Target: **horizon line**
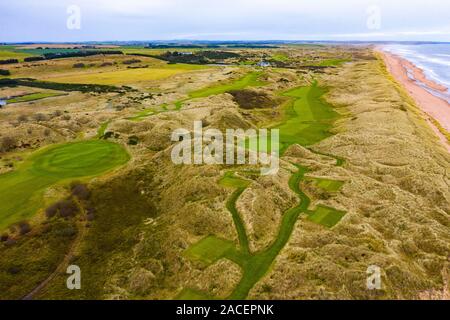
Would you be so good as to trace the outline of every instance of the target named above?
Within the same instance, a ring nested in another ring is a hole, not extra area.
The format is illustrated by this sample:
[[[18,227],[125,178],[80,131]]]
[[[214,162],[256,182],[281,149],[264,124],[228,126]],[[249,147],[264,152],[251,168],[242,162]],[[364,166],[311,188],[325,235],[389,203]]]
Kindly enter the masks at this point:
[[[243,40],[223,40],[217,39],[213,40],[203,39],[173,39],[169,40],[91,40],[69,41],[47,41],[49,40],[41,41],[0,41],[0,45],[27,44],[72,44],[95,43],[145,43],[143,42],[152,43],[150,42],[159,43],[175,43],[179,42],[202,43],[268,43],[266,44],[275,43],[289,43],[293,44],[298,43],[369,43],[367,44],[376,43],[425,43],[448,44],[450,43],[450,41],[417,40],[318,40],[304,40],[300,39],[296,40],[271,39],[263,40],[253,40],[249,39]]]

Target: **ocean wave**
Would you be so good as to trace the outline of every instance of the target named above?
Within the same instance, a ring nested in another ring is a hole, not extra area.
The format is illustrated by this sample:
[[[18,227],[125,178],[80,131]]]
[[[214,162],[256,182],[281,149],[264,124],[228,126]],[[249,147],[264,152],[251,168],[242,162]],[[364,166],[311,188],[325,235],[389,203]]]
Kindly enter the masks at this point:
[[[450,51],[450,45],[444,48],[431,45],[424,45],[406,46],[396,45],[387,47],[384,49],[387,51],[400,56],[408,60],[416,66],[424,71],[426,77],[431,80],[448,88],[450,88],[450,54],[446,53]]]

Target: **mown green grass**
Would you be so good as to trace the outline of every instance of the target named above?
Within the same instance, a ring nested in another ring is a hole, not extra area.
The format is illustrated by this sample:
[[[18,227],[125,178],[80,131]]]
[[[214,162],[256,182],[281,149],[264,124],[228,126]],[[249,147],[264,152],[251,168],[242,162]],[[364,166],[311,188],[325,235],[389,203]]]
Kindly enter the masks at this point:
[[[250,72],[243,77],[234,81],[227,83],[221,83],[210,86],[194,91],[190,93],[188,98],[173,102],[174,110],[180,110],[185,102],[197,98],[203,98],[211,96],[225,93],[231,90],[240,90],[249,87],[254,87],[261,86],[265,85],[265,82],[259,80],[263,72]],[[156,114],[173,110],[168,108],[166,104],[162,106],[163,110],[159,111],[152,109],[145,110],[138,112],[135,116],[128,118],[128,120],[139,121],[144,119],[149,116]],[[178,64],[173,66],[179,66]]]
[[[209,265],[224,257],[227,252],[234,247],[234,243],[230,241],[221,239],[214,236],[210,236],[203,239],[199,242],[189,248],[185,251],[185,255],[193,260],[197,260]]]
[[[318,206],[316,209],[309,214],[308,219],[309,220],[316,223],[320,224],[326,227],[331,228],[337,224],[343,217],[346,213],[342,211],[336,210],[336,209],[324,206]]]
[[[236,177],[234,172],[233,171],[229,171],[224,174],[224,175],[219,182],[222,186],[226,187],[237,188],[246,188],[250,183],[250,181],[242,179],[243,178]]]
[[[23,60],[24,58],[32,56],[33,55],[25,52],[20,52],[5,48],[4,48],[0,46],[0,60],[14,59]]]
[[[111,121],[107,121],[101,124],[101,125],[97,131],[96,139],[97,138],[102,138],[105,134],[105,132],[107,128]]]
[[[321,97],[326,93],[326,89],[318,86],[316,82],[310,86],[300,87],[286,92],[282,95],[292,99],[287,105],[285,112],[284,118],[280,124],[276,126],[280,131],[280,153],[283,153],[291,144],[298,144],[304,146],[310,146],[319,142],[332,135],[329,130],[332,128],[333,123],[340,115]]]
[[[338,66],[346,62],[348,62],[351,60],[347,59],[328,59],[319,63],[318,65],[321,66],[329,67],[334,66]]]
[[[289,57],[286,55],[282,53],[279,53],[272,55],[272,59],[277,60],[275,61],[285,62],[289,60]]]
[[[92,140],[52,146],[36,152],[32,155],[14,171],[0,175],[0,230],[5,228],[21,220],[31,217],[42,205],[42,195],[49,186],[71,179],[96,176],[118,166],[125,164],[129,159],[129,155],[120,145],[106,141]]]
[[[197,90],[190,93],[189,96],[191,99],[195,98],[199,98],[208,97],[214,95],[222,94],[234,90],[241,90],[247,87],[255,87],[262,86],[266,83],[258,79],[262,76],[262,72],[258,72],[254,71],[247,74],[241,78],[232,82],[228,83],[217,84],[215,85]]]
[[[187,253],[192,256],[192,249],[197,254],[196,258],[204,261],[210,264],[220,258],[224,257],[238,264],[243,269],[243,275],[241,280],[232,293],[229,298],[232,299],[245,299],[251,289],[267,272],[276,257],[287,242],[291,234],[295,224],[300,214],[306,211],[310,203],[309,198],[301,191],[299,185],[308,169],[298,166],[299,170],[290,177],[289,186],[299,197],[299,204],[285,212],[283,217],[277,237],[269,247],[257,253],[251,253],[244,224],[236,207],[236,203],[239,197],[249,184],[249,181],[237,177],[231,172],[227,173],[220,183],[225,186],[237,188],[227,202],[227,208],[232,215],[235,226],[238,233],[239,243],[239,247],[234,246],[231,241],[225,246],[224,241],[213,236],[202,240],[187,250]],[[223,249],[217,248],[215,244],[220,245]]]
[[[64,95],[60,93],[42,92],[44,93],[34,93],[14,98],[7,100],[7,103],[12,104],[14,103],[27,102],[44,99],[50,97],[54,97]]]
[[[326,191],[331,192],[335,192],[339,191],[344,184],[346,182],[341,181],[328,179],[318,178],[311,178],[311,180],[314,180],[316,186]]]
[[[211,248],[210,244],[219,240],[208,240],[208,246],[201,242],[191,247],[197,251],[201,249],[200,256],[206,261],[213,263],[214,259],[207,257],[224,257],[234,262],[240,266],[243,273],[240,281],[228,298],[234,300],[245,299],[252,288],[268,271],[276,258],[289,240],[300,214],[309,214],[310,220],[332,228],[346,213],[328,207],[318,206],[316,210],[312,212],[308,210],[312,200],[301,190],[300,185],[302,181],[306,180],[305,175],[310,169],[296,164],[298,169],[289,180],[289,187],[297,196],[299,200],[298,204],[284,212],[277,236],[269,246],[258,252],[250,252],[249,243],[245,226],[236,206],[238,199],[250,184],[249,180],[240,178],[232,171],[227,172],[219,182],[223,186],[236,189],[227,200],[226,206],[232,216],[239,240],[239,246],[226,247],[226,250],[220,251],[216,248]],[[280,125],[273,127],[280,129],[280,141],[283,151],[291,144],[311,145],[324,139],[331,135],[328,130],[338,115],[321,97],[326,91],[315,83],[308,87],[302,87],[291,90],[284,94],[292,99],[284,119]],[[341,181],[324,180],[320,182],[323,187],[334,190],[341,187]],[[192,293],[187,289],[186,294],[182,294],[178,298],[188,298],[199,299],[203,297]],[[343,165],[343,160],[336,158],[336,166]],[[206,252],[211,249],[212,253]]]

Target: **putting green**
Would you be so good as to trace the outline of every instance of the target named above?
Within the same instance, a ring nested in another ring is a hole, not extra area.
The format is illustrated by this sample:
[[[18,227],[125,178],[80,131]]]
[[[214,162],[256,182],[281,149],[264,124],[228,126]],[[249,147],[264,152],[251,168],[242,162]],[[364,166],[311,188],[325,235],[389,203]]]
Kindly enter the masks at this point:
[[[43,205],[42,197],[46,189],[50,186],[66,180],[97,176],[111,169],[126,163],[130,157],[123,147],[114,143],[98,140],[91,140],[81,142],[69,143],[47,147],[34,153],[14,171],[0,175],[0,230],[5,228],[21,220],[31,217]]]

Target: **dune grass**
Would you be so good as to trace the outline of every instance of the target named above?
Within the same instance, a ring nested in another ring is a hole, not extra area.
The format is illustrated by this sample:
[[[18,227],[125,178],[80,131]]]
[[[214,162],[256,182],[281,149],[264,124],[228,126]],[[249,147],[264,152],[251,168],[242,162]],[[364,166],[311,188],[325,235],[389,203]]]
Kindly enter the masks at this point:
[[[58,93],[46,92],[42,92],[40,93],[34,93],[21,96],[7,100],[7,103],[10,104],[25,102],[27,102],[44,99],[50,97],[54,97],[63,95],[65,94]]]
[[[5,228],[21,220],[31,217],[42,205],[42,197],[45,191],[50,186],[71,179],[96,176],[113,168],[125,164],[129,159],[129,155],[120,145],[106,141],[92,140],[52,146],[36,152],[32,155],[14,171],[0,175],[0,230]]]

